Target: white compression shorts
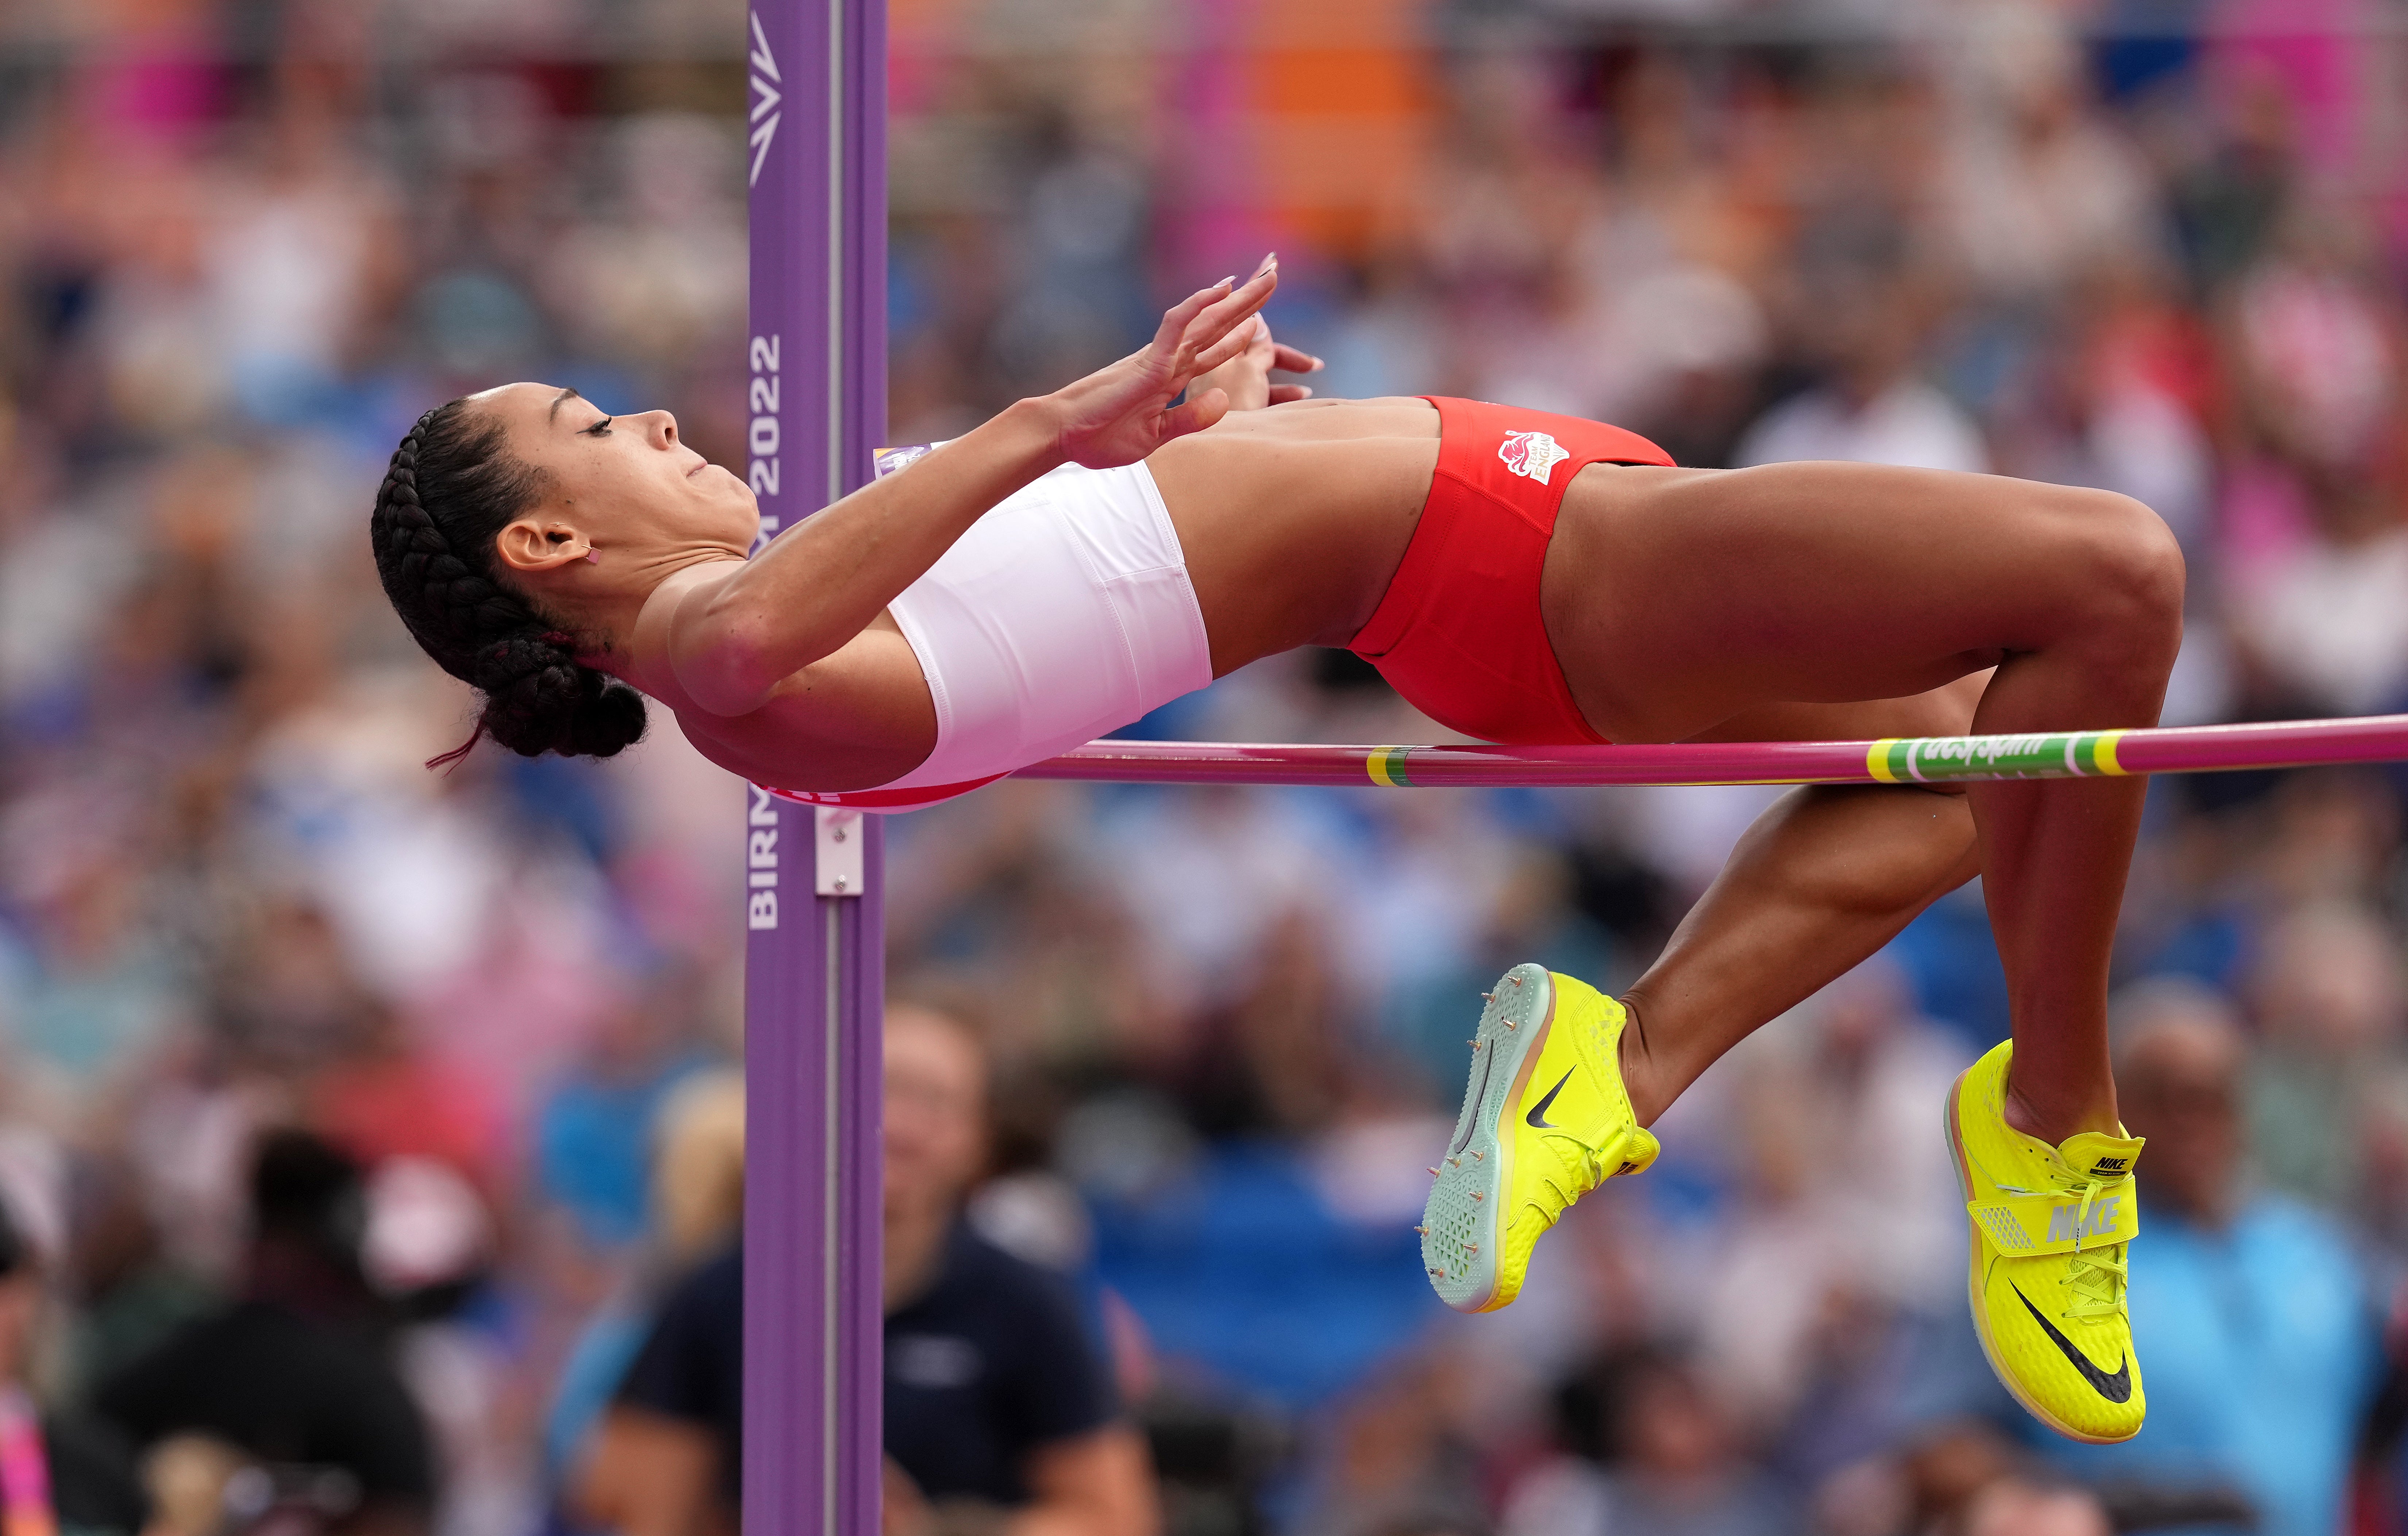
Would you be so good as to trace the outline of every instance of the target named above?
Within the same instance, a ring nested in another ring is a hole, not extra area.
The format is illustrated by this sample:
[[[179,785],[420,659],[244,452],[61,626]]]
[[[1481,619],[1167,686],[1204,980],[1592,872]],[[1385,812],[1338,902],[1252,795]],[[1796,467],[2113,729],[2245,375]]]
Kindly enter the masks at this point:
[[[920,663],[938,716],[936,747],[919,767],[886,785],[841,793],[777,789],[786,798],[882,812],[904,811],[940,802],[1125,726],[1158,706],[1212,681],[1208,637],[1177,536],[1149,469],[1141,462],[1100,472],[1070,464],[1052,471],[988,511],[888,607]],[[897,470],[926,450],[892,450],[880,456],[880,475]]]

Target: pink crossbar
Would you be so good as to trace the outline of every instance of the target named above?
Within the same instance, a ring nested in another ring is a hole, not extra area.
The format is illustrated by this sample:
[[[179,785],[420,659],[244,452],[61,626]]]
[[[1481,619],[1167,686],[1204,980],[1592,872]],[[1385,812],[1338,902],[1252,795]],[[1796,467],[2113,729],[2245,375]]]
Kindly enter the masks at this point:
[[[1390,747],[1101,741],[1020,771],[1016,776],[1044,779],[1204,784],[1412,787],[1546,786],[1985,781],[2014,778],[2105,776],[2276,768],[2408,760],[2408,715],[2354,718],[2002,737],[1923,738],[1891,741],[1643,745],[1538,748],[1477,746]]]

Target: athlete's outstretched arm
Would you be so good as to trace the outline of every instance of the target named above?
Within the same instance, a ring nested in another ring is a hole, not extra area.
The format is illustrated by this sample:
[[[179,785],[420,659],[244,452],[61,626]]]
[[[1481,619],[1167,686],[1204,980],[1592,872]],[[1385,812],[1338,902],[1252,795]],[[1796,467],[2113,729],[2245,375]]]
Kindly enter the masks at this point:
[[[1167,441],[1212,425],[1229,406],[1218,389],[1172,408],[1187,383],[1242,352],[1254,334],[1250,320],[1277,285],[1276,264],[1268,261],[1245,285],[1226,279],[1168,309],[1154,340],[1137,352],[1049,396],[1023,401],[898,474],[862,488],[777,539],[758,557],[726,577],[673,593],[666,652],[678,682],[694,703],[715,716],[750,714],[793,672],[833,653],[863,630],[984,513],[1043,474],[1068,462],[1101,469],[1138,462]]]

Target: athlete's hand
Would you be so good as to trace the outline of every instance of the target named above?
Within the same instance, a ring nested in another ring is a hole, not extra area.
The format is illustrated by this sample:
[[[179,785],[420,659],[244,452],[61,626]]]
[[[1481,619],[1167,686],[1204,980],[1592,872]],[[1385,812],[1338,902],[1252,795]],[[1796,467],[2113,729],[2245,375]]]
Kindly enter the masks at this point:
[[[1268,322],[1258,317],[1256,321],[1259,331],[1255,342],[1249,347],[1246,361],[1258,365],[1265,372],[1313,373],[1322,370],[1326,364],[1322,358],[1272,339]],[[1310,386],[1274,383],[1268,386],[1268,405],[1280,405],[1311,398],[1314,392]]]
[[[1054,414],[1057,448],[1065,459],[1090,468],[1109,468],[1139,462],[1168,441],[1213,425],[1232,405],[1227,391],[1215,386],[1172,409],[1191,382],[1239,357],[1257,339],[1252,320],[1278,285],[1275,254],[1243,285],[1232,287],[1232,278],[1197,292],[1168,311],[1154,339],[1140,350],[1054,393],[1045,402]]]
[[[1311,398],[1313,391],[1309,386],[1271,383],[1271,372],[1312,373],[1324,367],[1323,360],[1273,339],[1268,321],[1258,314],[1253,319],[1254,336],[1240,356],[1191,382],[1190,394],[1198,397],[1212,389],[1220,389],[1228,396],[1231,410],[1248,410]]]

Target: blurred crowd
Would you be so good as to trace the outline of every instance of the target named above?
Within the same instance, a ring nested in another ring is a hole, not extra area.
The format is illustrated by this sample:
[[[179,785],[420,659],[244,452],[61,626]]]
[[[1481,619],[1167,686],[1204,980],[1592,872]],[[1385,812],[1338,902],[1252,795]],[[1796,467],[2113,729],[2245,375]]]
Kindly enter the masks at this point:
[[[740,456],[745,285],[744,14],[735,0],[16,0],[0,10],[0,1490],[20,1536],[27,1434],[45,1437],[60,1531],[361,1530],[501,1536],[643,1528],[606,1478],[637,1409],[718,1413],[726,1387],[666,1374],[682,1301],[727,1269],[741,1176],[739,789],[656,719],[653,739],[603,766],[479,751],[444,775],[420,765],[466,734],[467,697],[418,655],[376,590],[364,519],[391,445],[426,405],[521,377],[574,385],[609,410],[667,405],[713,460]],[[1991,1381],[1963,1315],[1963,1218],[1935,1130],[1950,1076],[2006,1027],[1978,889],[1944,900],[1882,955],[1734,1053],[1666,1118],[1658,1167],[1579,1206],[1506,1313],[1457,1319],[1424,1286],[1411,1230],[1458,1089],[1468,1003],[1507,964],[1530,959],[1613,986],[1638,973],[1770,791],[1238,792],[1007,784],[892,824],[891,988],[975,1041],[984,1138],[922,1156],[918,1236],[1073,1306],[1096,1377],[1043,1401],[1061,1431],[1134,1426],[1152,1472],[1092,1529],[1198,1536],[1875,1536],[2408,1530],[2408,776],[2369,768],[2161,783],[2124,915],[2115,1018],[2129,1126],[2150,1139],[2131,1291],[2152,1418],[2127,1447],[2045,1444]],[[2172,723],[2408,708],[2408,29],[2380,0],[893,0],[892,440],[929,441],[1125,351],[1168,296],[1279,249],[1278,332],[1329,360],[1323,394],[1460,393],[1618,421],[1701,466],[1836,456],[2013,474],[2125,491],[2163,514],[2190,555],[2189,622]],[[1255,665],[1137,728],[1206,739],[1417,741],[1433,732],[1342,652]],[[896,1476],[897,1534],[1000,1529]],[[890,1394],[961,1365],[924,1329],[888,1357]]]

